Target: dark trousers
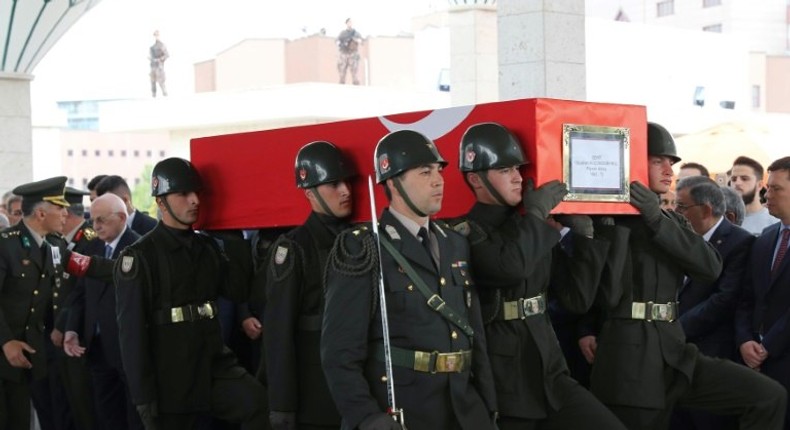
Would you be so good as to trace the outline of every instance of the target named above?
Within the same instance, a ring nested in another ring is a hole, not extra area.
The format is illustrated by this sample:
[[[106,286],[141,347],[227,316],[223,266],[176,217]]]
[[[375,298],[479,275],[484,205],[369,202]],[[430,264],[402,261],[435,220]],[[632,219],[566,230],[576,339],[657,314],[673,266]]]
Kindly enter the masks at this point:
[[[781,385],[761,374],[744,366],[738,365],[728,360],[716,359],[700,355],[697,360],[691,385],[683,375],[671,368],[665,369],[665,378],[667,409],[652,409],[616,406],[609,406],[613,411],[630,430],[663,430],[669,428],[670,418],[673,407],[678,406],[690,409],[707,411],[718,414],[738,414],[740,430],[783,430],[787,396],[787,392]]]
[[[58,362],[57,354],[63,354],[62,350],[57,350],[51,342],[47,339],[47,374],[44,378],[34,381],[31,386],[31,395],[34,407],[35,407],[41,430],[75,430],[76,426],[73,421],[68,398],[61,374],[61,367]]]
[[[738,421],[737,417],[726,415],[716,415],[706,411],[698,411],[677,407],[673,412],[670,423],[670,429],[675,430],[738,430]]]
[[[105,357],[104,347],[101,341],[101,336],[95,336],[92,341],[88,354],[87,363],[91,378],[100,429],[116,429],[120,430],[131,429],[142,430],[144,427],[135,407],[131,403],[127,384],[122,370],[115,367],[108,363]]]
[[[561,409],[548,411],[546,419],[533,420],[510,417],[500,417],[498,424],[499,430],[559,430],[588,428],[593,429],[620,430],[626,430],[625,426],[618,420],[616,416],[586,389],[567,375],[562,375],[556,381],[554,387],[561,400],[563,405]]]
[[[211,396],[211,416],[230,422],[242,424],[241,429],[257,430],[267,428],[268,424],[268,417],[264,412],[263,404],[264,398],[263,388],[249,373],[241,377],[232,379],[214,378]],[[160,428],[170,430],[193,430],[201,415],[196,414],[167,414],[163,413],[155,420]]]
[[[79,430],[88,430],[96,428],[96,411],[94,407],[93,394],[91,386],[91,378],[87,368],[84,358],[67,357],[64,353],[58,356],[57,362],[60,374],[68,399],[74,423]]]
[[[5,429],[19,429],[26,430],[30,428],[31,409],[30,408],[31,394],[29,377],[29,373],[25,371],[25,376],[22,381],[17,382],[5,380],[0,380],[0,428]]]

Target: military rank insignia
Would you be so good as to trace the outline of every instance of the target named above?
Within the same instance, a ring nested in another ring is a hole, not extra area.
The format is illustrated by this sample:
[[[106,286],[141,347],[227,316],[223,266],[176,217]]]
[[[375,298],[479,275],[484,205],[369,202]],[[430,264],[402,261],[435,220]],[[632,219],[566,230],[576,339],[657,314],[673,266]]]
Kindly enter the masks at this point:
[[[92,240],[96,238],[97,234],[94,229],[90,228],[91,227],[86,227],[83,231],[84,237],[88,240]]]
[[[278,246],[275,255],[275,262],[278,266],[284,263],[287,257],[288,252],[288,248],[282,246]]]
[[[392,240],[400,240],[401,238],[395,227],[394,227],[390,225],[385,225],[385,230]]]

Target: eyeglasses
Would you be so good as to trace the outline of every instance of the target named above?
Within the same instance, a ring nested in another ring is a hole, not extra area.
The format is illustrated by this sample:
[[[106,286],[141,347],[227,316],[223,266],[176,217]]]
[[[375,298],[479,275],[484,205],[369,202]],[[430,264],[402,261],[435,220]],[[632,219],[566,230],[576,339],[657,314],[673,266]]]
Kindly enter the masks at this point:
[[[676,204],[675,209],[675,211],[679,213],[684,213],[684,212],[693,207],[700,206],[703,204],[684,205],[680,204]]]
[[[16,216],[22,216],[23,214],[22,210],[15,210],[11,212],[11,215]]]

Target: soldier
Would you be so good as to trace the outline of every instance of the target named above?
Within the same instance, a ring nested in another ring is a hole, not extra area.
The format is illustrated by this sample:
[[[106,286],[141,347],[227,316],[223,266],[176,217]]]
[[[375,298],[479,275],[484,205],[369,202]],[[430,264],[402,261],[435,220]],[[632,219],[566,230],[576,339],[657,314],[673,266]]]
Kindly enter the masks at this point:
[[[564,183],[554,180],[534,190],[531,181],[523,188],[519,168],[527,163],[517,139],[504,127],[494,122],[472,125],[465,133],[460,144],[460,169],[477,200],[464,221],[455,222],[455,228],[468,236],[471,249],[471,266],[481,298],[489,355],[492,364],[500,414],[499,425],[500,429],[529,429],[541,427],[625,429],[615,416],[584,388],[571,378],[546,310],[547,292],[551,280],[552,290],[567,310],[586,313],[593,301],[609,248],[608,242],[593,238],[593,221],[587,216],[566,216],[562,222],[570,226],[572,231],[553,221],[546,222],[550,212],[568,192]],[[522,205],[525,213],[518,213]]]
[[[263,326],[273,328],[264,335],[266,361],[270,398],[270,413],[272,428],[276,430],[286,429],[339,428],[340,418],[329,391],[320,363],[320,335],[323,310],[323,270],[336,236],[348,227],[348,220],[352,212],[351,185],[348,179],[355,173],[337,148],[329,142],[317,141],[301,147],[296,157],[295,172],[297,188],[303,189],[312,211],[305,224],[281,236],[274,244],[267,270],[266,305]]]
[[[167,96],[167,92],[165,84],[166,78],[164,68],[164,62],[169,58],[169,54],[165,45],[159,38],[159,32],[157,29],[153,34],[155,42],[149,49],[150,72],[150,76],[152,97],[156,97],[158,83],[161,88],[163,96]]]
[[[132,400],[147,428],[193,428],[200,414],[209,414],[228,421],[244,423],[244,428],[263,428],[267,418],[262,412],[263,389],[244,369],[237,365],[235,356],[223,345],[218,321],[216,299],[220,295],[242,302],[248,298],[251,267],[250,249],[245,240],[223,240],[224,253],[212,237],[193,232],[191,227],[198,217],[201,183],[197,172],[188,161],[178,158],[168,158],[156,164],[152,174],[152,194],[163,214],[162,222],[153,230],[121,253],[115,268],[117,318],[122,361]]]
[[[782,429],[787,392],[780,385],[760,374],[730,361],[710,358],[699,353],[694,345],[687,343],[681,324],[677,321],[678,309],[676,298],[685,276],[697,282],[714,283],[723,267],[721,257],[711,244],[692,230],[681,214],[660,210],[658,194],[668,191],[671,184],[672,165],[680,160],[672,137],[668,131],[658,124],[648,123],[648,162],[649,188],[638,181],[631,183],[630,192],[631,204],[640,211],[640,216],[620,216],[615,218],[616,226],[626,228],[629,235],[620,273],[614,275],[622,289],[607,300],[608,317],[598,338],[591,378],[591,390],[631,429],[666,429],[674,406],[740,415],[740,429]]]
[[[388,134],[378,143],[375,152],[377,182],[383,185],[391,205],[380,218],[382,251],[379,258],[375,237],[366,229],[347,230],[338,237],[326,269],[326,301],[321,342],[321,360],[332,395],[343,419],[343,429],[401,429],[388,413],[388,385],[393,388],[409,429],[493,429],[496,401],[477,294],[468,267],[469,255],[467,241],[442,223],[429,219],[440,210],[443,197],[442,168],[447,164],[429,139],[415,131],[402,130]],[[386,379],[383,328],[377,288],[380,275],[386,291],[388,333],[391,343],[393,382]]]
[[[350,71],[352,79],[353,85],[359,85],[359,80],[357,74],[359,61],[360,57],[359,52],[359,46],[362,41],[362,36],[353,27],[351,18],[347,18],[345,22],[346,28],[339,35],[336,41],[339,50],[338,65],[338,70],[340,78],[340,84],[344,84],[347,71]]]
[[[68,250],[63,241],[54,236],[62,232],[68,204],[64,197],[66,177],[56,177],[19,186],[13,190],[15,194],[23,197],[21,209],[23,213],[22,221],[0,233],[0,339],[5,359],[0,361],[0,428],[19,429],[29,429],[30,413],[31,382],[42,379],[47,373],[47,356],[45,346],[45,319],[53,291],[61,285],[64,267],[72,276],[94,275],[107,275],[107,264],[92,264],[90,259]]]

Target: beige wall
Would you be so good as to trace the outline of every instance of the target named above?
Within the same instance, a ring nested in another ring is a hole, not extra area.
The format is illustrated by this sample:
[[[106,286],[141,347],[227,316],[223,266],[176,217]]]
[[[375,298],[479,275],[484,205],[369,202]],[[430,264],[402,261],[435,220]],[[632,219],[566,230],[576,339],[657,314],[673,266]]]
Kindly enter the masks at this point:
[[[766,112],[766,68],[767,58],[764,53],[753,52],[749,54],[749,74],[750,84],[752,87],[756,85],[760,87],[760,107],[754,107],[751,100],[752,92],[752,88],[749,88],[749,97],[748,101],[750,109],[756,112]]]
[[[415,71],[413,37],[379,37],[367,39],[367,44],[363,44],[363,48],[367,48],[368,55],[362,55],[359,67],[359,78],[364,85],[367,77],[369,85],[378,86],[412,88],[415,84]],[[369,74],[366,76],[366,69]]]
[[[195,91],[196,93],[216,91],[216,75],[215,73],[216,61],[213,59],[194,64],[195,86]]]
[[[768,56],[766,63],[766,86],[771,89],[766,95],[766,111],[777,113],[790,113],[790,78],[790,57],[784,56]]]
[[[338,82],[336,47],[334,38],[325,36],[311,36],[287,42],[285,54],[286,83],[311,82]]]
[[[281,85],[286,82],[285,73],[285,39],[247,39],[219,54],[216,59],[216,91],[225,91],[259,89],[266,86]]]

